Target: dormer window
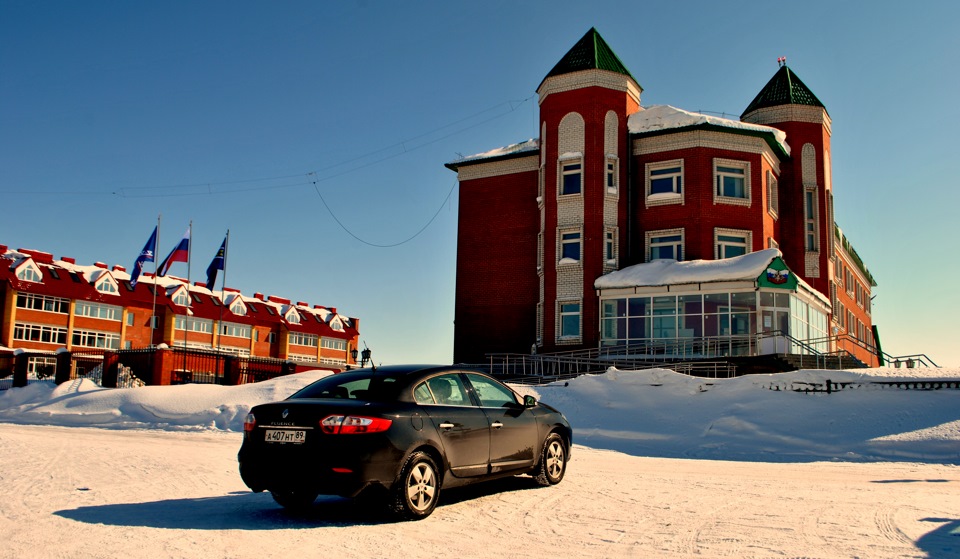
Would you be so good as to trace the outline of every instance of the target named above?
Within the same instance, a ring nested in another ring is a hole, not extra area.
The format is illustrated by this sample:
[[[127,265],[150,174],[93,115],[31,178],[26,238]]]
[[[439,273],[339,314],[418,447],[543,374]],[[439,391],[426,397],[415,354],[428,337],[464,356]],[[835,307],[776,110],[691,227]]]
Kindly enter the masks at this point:
[[[330,328],[335,331],[339,331],[338,332],[343,330],[343,326],[342,321],[338,318],[334,317],[330,322]]]
[[[230,310],[236,315],[241,316],[245,316],[247,313],[247,308],[246,306],[239,297],[235,297],[234,301],[230,305]]]
[[[105,273],[95,284],[95,288],[98,292],[108,294],[119,294],[118,286],[116,282],[109,273]]]
[[[42,282],[42,275],[34,262],[28,261],[17,270],[16,275],[18,280],[31,282]]]
[[[300,314],[292,307],[285,316],[285,318],[289,323],[294,324],[300,324],[301,320]]]
[[[186,289],[182,288],[176,292],[171,300],[176,304],[182,306],[189,306],[191,301]]]

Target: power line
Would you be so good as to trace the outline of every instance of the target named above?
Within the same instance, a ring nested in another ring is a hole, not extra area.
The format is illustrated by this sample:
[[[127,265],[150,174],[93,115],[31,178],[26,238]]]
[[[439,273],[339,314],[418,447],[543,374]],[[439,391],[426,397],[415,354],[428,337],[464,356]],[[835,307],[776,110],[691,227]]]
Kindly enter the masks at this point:
[[[422,233],[432,224],[449,200],[458,183],[459,182],[455,179],[443,202],[435,213],[426,224],[421,227],[418,231],[409,237],[399,242],[388,244],[379,244],[367,241],[357,235],[344,225],[332,210],[323,197],[315,180],[313,184],[314,189],[327,211],[338,225],[348,234],[356,240],[369,246],[380,248],[391,248],[402,245],[411,241]]]

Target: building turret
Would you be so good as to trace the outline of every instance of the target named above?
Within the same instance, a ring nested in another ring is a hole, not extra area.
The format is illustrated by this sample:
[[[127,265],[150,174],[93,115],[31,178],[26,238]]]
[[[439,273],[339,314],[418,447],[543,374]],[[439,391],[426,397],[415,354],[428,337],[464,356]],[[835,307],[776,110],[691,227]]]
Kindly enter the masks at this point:
[[[538,196],[541,229],[538,240],[538,273],[540,280],[540,298],[537,308],[537,345],[547,350],[595,347],[597,343],[598,305],[593,286],[594,280],[604,274],[617,269],[623,257],[621,247],[628,232],[621,230],[618,224],[625,223],[628,205],[626,187],[628,151],[627,117],[640,109],[641,87],[596,30],[591,28],[550,71],[538,87],[540,110],[540,180]]]
[[[780,183],[781,225],[781,237],[780,248],[788,265],[802,274],[804,280],[826,296],[830,294],[830,281],[833,276],[831,265],[834,248],[834,230],[830,143],[831,137],[831,120],[825,106],[787,65],[785,59],[781,57],[779,69],[748,106],[741,116],[741,121],[773,126],[786,132],[788,142],[792,149],[792,163],[786,166]]]

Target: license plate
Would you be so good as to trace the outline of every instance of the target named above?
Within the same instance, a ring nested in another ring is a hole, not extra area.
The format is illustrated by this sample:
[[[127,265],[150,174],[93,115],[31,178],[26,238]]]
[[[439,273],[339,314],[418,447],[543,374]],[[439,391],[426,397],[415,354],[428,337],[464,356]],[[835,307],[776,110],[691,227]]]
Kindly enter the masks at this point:
[[[305,442],[306,430],[290,429],[265,429],[265,441],[268,443],[278,443],[301,444]]]

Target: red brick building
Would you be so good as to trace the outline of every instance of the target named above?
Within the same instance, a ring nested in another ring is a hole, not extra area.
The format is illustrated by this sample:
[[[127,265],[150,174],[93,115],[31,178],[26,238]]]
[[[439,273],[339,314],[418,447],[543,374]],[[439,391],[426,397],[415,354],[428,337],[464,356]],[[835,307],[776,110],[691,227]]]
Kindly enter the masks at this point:
[[[618,344],[639,347],[666,340],[676,348],[697,337],[703,349],[714,336],[756,336],[775,329],[804,346],[809,339],[818,350],[846,349],[867,362],[875,361],[869,301],[874,279],[834,223],[830,152],[831,120],[824,105],[784,62],[737,121],[694,113],[664,105],[643,108],[640,85],[593,28],[552,69],[539,85],[539,138],[447,163],[457,173],[460,183],[454,361],[480,361],[486,353],[575,350]],[[630,285],[649,300],[628,302],[646,310],[636,317],[617,308],[629,305],[624,291],[603,292],[596,280],[614,272],[662,259],[690,262],[733,258],[768,249],[771,263],[779,259],[800,282],[786,298],[761,296],[761,283],[725,284],[708,274],[687,284]],[[733,292],[756,292],[753,304]],[[746,350],[727,349],[733,353],[761,351],[752,341]],[[708,306],[727,292],[726,303]]]
[[[185,280],[171,276],[156,278],[151,274],[142,275],[134,288],[130,286],[130,275],[120,266],[109,267],[101,262],[84,267],[68,256],[56,260],[51,253],[25,249],[11,250],[0,244],[0,351],[21,350],[52,353],[62,348],[72,351],[134,349],[160,345],[219,351],[245,357],[268,357],[293,361],[339,371],[355,363],[352,353],[359,340],[359,319],[340,314],[336,309],[258,293],[248,297],[233,289],[210,291],[201,281],[191,285]],[[30,367],[47,364],[38,362]]]

